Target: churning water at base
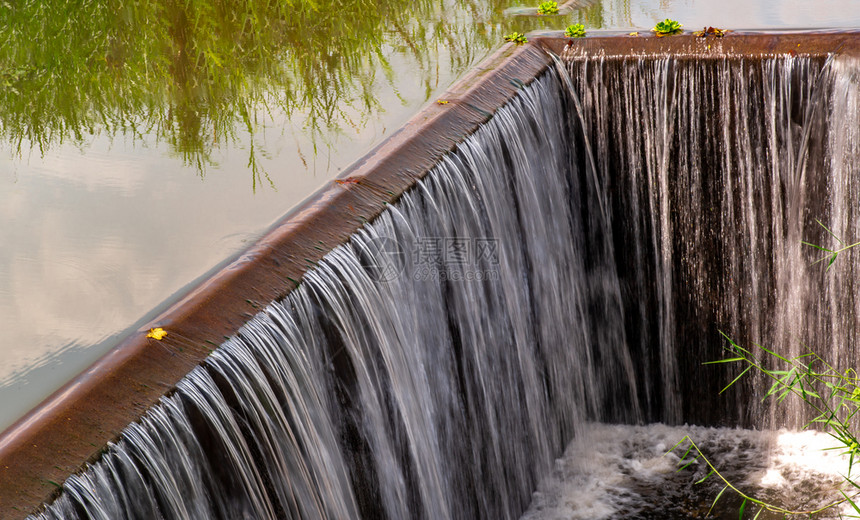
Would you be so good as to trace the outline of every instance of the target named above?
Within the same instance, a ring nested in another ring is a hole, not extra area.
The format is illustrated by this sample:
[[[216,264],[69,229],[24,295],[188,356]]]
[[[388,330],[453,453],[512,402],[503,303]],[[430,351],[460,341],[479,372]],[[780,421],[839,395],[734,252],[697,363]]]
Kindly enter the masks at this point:
[[[833,438],[822,432],[766,431],[688,426],[673,427],[660,424],[644,426],[593,424],[584,428],[582,438],[572,443],[557,462],[551,476],[542,482],[522,520],[687,520],[693,518],[738,518],[742,500],[730,493],[714,505],[714,500],[725,484],[714,477],[699,483],[710,471],[702,459],[684,458],[688,442],[673,450],[674,445],[689,435],[725,477],[748,494],[795,511],[812,511],[841,500],[840,489],[851,495],[852,488],[842,479],[850,462]],[[756,518],[760,520],[780,520],[784,515],[765,510],[759,514],[759,507],[749,503],[743,518]],[[820,519],[835,519],[853,512],[849,504],[842,504],[814,517]],[[690,461],[690,466],[678,471]]]
[[[573,56],[571,81],[580,109],[555,70],[538,79],[385,212],[308,272],[297,290],[259,314],[119,439],[87,471],[68,479],[60,497],[36,518],[153,519],[361,518],[519,518],[571,438],[570,454],[589,447],[596,422],[639,424],[656,421],[764,425],[765,412],[716,395],[731,374],[726,367],[703,369],[700,363],[720,357],[719,326],[741,339],[771,339],[796,316],[793,305],[806,310],[817,278],[792,271],[806,268],[806,257],[789,251],[810,215],[846,223],[836,230],[850,236],[856,227],[858,148],[857,63],[793,58],[712,60],[704,64],[674,59],[578,60]],[[823,323],[852,337],[858,314],[842,321],[830,313],[804,318],[804,333]],[[831,284],[822,292],[844,306],[854,302]],[[632,426],[615,436],[620,440],[643,435]],[[616,449],[604,435],[600,447],[608,458]],[[803,205],[824,196],[821,208]],[[851,276],[858,264],[848,259],[846,270]]]

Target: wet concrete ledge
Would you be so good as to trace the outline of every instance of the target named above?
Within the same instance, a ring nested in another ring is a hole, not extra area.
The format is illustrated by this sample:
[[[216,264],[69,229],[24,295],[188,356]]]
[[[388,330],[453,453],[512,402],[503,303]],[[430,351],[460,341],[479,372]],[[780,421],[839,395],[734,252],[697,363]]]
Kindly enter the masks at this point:
[[[568,59],[585,59],[602,58],[610,60],[671,56],[676,59],[764,58],[780,55],[805,56],[827,56],[832,54],[860,56],[860,28],[847,30],[765,31],[729,30],[722,38],[713,35],[697,36],[690,29],[679,34],[656,38],[651,31],[626,32],[608,31],[597,31],[584,38],[564,38],[561,33],[552,32],[533,34],[529,40]]]
[[[276,224],[263,238],[123,342],[0,435],[0,518],[23,518],[57,493],[59,484],[89,461],[96,460],[106,444],[140,416],[215,348],[270,302],[284,297],[313,265],[417,182],[447,153],[550,65],[544,48],[571,59],[648,57],[670,55],[701,59],[731,56],[759,57],[777,54],[824,55],[836,52],[860,55],[860,31],[833,32],[761,33],[735,32],[720,38],[698,38],[689,33],[659,39],[643,31],[639,35],[599,33],[582,39],[570,39],[554,33],[531,36],[531,43],[523,46],[504,45],[439,98],[445,102],[431,104],[342,175]],[[160,341],[146,337],[149,328],[163,327],[168,335]]]

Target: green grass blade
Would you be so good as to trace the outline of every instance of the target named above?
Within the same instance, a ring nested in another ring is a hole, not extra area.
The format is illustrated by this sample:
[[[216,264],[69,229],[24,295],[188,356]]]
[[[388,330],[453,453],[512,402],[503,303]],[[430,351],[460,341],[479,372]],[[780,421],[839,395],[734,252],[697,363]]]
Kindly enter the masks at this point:
[[[844,246],[845,244],[846,243],[833,233],[830,229],[817,219],[815,219],[816,223],[824,229],[835,239],[842,245]]]
[[[700,484],[705,482],[709,477],[715,473],[715,471],[714,469],[710,469],[712,470],[705,476],[701,479],[695,482],[694,484]]]
[[[713,361],[705,362],[703,363],[704,365],[719,364],[736,362],[740,361],[744,361],[747,359],[743,357],[733,357],[735,358],[730,358]]]
[[[787,363],[791,363],[790,360],[775,352],[770,350],[767,348],[761,345],[756,345],[760,348],[769,354]]]
[[[738,351],[743,352],[747,354],[751,353],[747,350],[741,347],[735,342],[726,334],[723,331],[719,330],[718,332],[730,343],[732,347]]]
[[[825,252],[832,253],[833,251],[827,248],[813,244],[808,242],[802,241],[801,244],[806,245]]]
[[[842,491],[840,489],[840,493],[844,496],[846,500],[859,515],[860,513],[860,508],[858,508],[857,504]]]
[[[678,448],[685,440],[688,440],[689,436],[685,435],[682,439],[678,441],[675,445],[664,454],[664,456],[670,453],[674,452],[674,450]]]
[[[809,353],[799,355],[794,358],[791,359],[796,360],[802,359],[808,357],[817,357],[815,353],[813,352],[807,352]]]
[[[853,479],[849,478],[845,478],[845,481],[851,485],[859,490],[860,490],[860,484],[856,483]]]
[[[691,461],[684,465],[680,467],[676,470],[676,473],[680,472],[686,469],[696,462],[699,459],[695,458],[691,460]]]
[[[725,387],[718,393],[721,394],[724,392],[733,385],[742,377],[748,372],[750,371],[752,367],[748,366],[747,368],[743,370],[740,374]]]
[[[713,510],[713,509],[720,498],[729,486],[728,485],[728,484],[722,488],[722,490],[718,493],[713,502],[706,516],[710,516],[710,515]],[[857,511],[860,512],[860,510]]]

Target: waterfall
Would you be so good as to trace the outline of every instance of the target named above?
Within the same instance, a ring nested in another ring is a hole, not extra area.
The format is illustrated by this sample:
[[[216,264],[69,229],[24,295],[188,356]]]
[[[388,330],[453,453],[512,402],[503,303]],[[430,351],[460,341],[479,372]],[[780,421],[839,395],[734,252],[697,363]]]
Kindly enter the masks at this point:
[[[847,252],[826,272],[802,241],[832,245],[833,238],[816,219],[844,240],[857,240],[860,155],[859,63],[854,58],[747,57],[580,57],[572,50],[560,71],[548,70],[438,164],[425,178],[306,274],[298,288],[257,315],[103,452],[100,460],[67,480],[58,499],[33,518],[188,518],[519,518],[554,460],[587,422],[775,426],[799,424],[803,410],[767,408],[755,378],[730,396],[718,392],[735,374],[729,366],[701,366],[722,356],[720,329],[741,342],[758,342],[797,353],[799,337],[841,366],[858,366],[852,345],[860,325],[860,300],[854,296],[860,261]]]
[[[545,74],[444,160],[416,187],[307,274],[298,289],[256,316],[138,423],[132,425],[92,468],[67,480],[64,493],[40,518],[450,518],[517,518],[528,505],[532,491],[585,419],[639,420],[634,369],[622,330],[615,325],[621,318],[620,293],[600,258],[589,258],[584,233],[589,213],[572,202],[595,190],[569,175],[578,157],[568,141],[567,107],[556,76]]]
[[[580,57],[572,47],[567,60],[571,82],[583,101],[583,121],[603,179],[598,183],[608,201],[620,282],[627,295],[624,312],[631,352],[659,381],[652,390],[663,397],[648,404],[646,416],[651,421],[800,428],[809,417],[797,402],[775,408],[761,401],[763,381],[748,378],[745,394],[717,395],[736,374],[727,367],[703,367],[701,363],[723,358],[721,330],[744,346],[760,344],[792,356],[811,348],[843,369],[858,366],[852,345],[860,320],[854,288],[860,269],[855,255],[843,254],[828,272],[825,265],[812,265],[822,252],[801,242],[839,247],[825,227],[845,241],[857,239],[858,135],[858,61],[852,57],[744,56],[640,58]]]

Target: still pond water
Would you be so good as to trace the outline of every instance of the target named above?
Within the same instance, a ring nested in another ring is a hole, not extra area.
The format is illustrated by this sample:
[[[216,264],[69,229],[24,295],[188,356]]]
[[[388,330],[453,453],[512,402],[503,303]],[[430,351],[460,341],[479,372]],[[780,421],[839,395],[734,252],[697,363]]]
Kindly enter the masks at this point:
[[[563,16],[537,18],[511,14],[511,8],[536,6],[521,0],[301,0],[292,4],[263,0],[144,0],[127,4],[118,0],[0,2],[0,357],[0,430],[8,425],[96,359],[193,283],[261,235],[272,223],[378,143],[501,43],[504,33],[561,28],[578,21],[590,29],[649,28],[666,16],[681,21],[689,30],[711,25],[727,28],[819,28],[860,27],[860,1],[694,0],[573,0],[574,12]]]

